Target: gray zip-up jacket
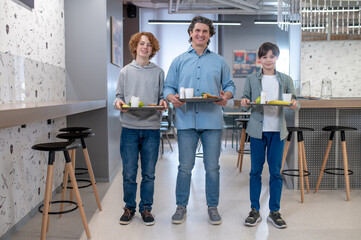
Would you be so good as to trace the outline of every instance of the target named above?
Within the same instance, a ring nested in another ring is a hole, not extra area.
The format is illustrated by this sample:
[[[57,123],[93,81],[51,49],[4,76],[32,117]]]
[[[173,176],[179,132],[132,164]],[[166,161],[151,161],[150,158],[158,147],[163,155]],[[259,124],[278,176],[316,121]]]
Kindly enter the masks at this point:
[[[119,75],[116,93],[116,98],[113,104],[114,108],[117,100],[121,100],[128,104],[132,96],[139,97],[146,107],[149,104],[159,104],[163,97],[164,71],[154,63],[151,63],[143,67],[138,64],[134,59],[130,64],[127,65],[121,70]],[[120,112],[120,120],[123,127],[134,129],[160,129],[162,114],[160,111],[129,111],[125,112]]]
[[[262,83],[261,81],[263,76],[262,69],[260,71],[255,73],[251,74],[247,77],[242,98],[250,99],[251,102],[256,100],[261,94],[262,88]],[[251,114],[247,128],[247,132],[251,137],[260,139],[262,138],[263,124],[263,106],[251,106]],[[292,99],[296,99],[293,81],[291,77],[281,72],[276,71],[276,77],[279,83],[279,98],[281,101],[283,93],[292,93]],[[281,140],[285,139],[288,134],[283,107],[280,107],[279,113],[280,135]],[[299,102],[297,108],[298,110],[300,107]]]

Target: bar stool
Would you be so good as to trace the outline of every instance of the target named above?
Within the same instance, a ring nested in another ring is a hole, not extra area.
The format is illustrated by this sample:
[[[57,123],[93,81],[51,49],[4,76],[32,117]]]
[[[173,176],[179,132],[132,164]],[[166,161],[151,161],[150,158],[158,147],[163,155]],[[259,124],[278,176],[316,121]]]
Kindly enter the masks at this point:
[[[65,168],[70,177],[71,181],[77,201],[77,203],[75,203],[79,209],[84,228],[88,239],[91,239],[90,232],[88,226],[82,201],[77,184],[75,177],[73,166],[72,166],[68,151],[75,149],[80,147],[80,144],[76,143],[64,142],[52,142],[50,143],[44,143],[33,145],[32,149],[40,151],[45,151],[49,152],[46,183],[45,193],[44,198],[42,223],[41,232],[41,240],[44,240],[46,237],[46,232],[48,232],[49,222],[49,214],[58,214],[61,212],[50,212],[50,204],[56,203],[61,201],[51,201],[52,190],[53,176],[53,164],[55,160],[55,151],[63,151],[66,163]],[[66,188],[67,181],[65,181],[65,175],[64,173],[63,182],[63,191],[64,189],[64,184]]]
[[[67,128],[63,128],[59,129],[59,132],[68,132],[72,133],[81,132],[92,132],[92,129],[88,127],[65,127]],[[71,151],[71,157],[73,165],[74,171],[75,169],[75,174],[76,176],[81,175],[88,174],[88,172],[87,168],[79,168],[75,167],[75,153],[76,153],[75,151]],[[85,185],[81,186],[78,186],[78,188],[85,188],[91,186],[91,183],[91,181],[87,179],[77,179],[78,182],[86,182],[90,183],[90,184]],[[70,188],[71,190],[71,187],[67,187]],[[72,155],[73,153],[74,155]]]
[[[92,186],[93,190],[99,210],[102,211],[102,209],[97,189],[94,175],[87,148],[86,146],[85,139],[86,138],[95,136],[95,134],[91,132],[86,131],[84,132],[76,132],[72,131],[74,132],[62,133],[57,135],[56,137],[62,139],[66,139],[71,143],[75,142],[78,139],[80,139],[86,164],[88,169],[84,169],[89,173],[90,184],[80,187],[82,188],[90,186]],[[71,155],[72,155],[71,159],[74,169],[75,163],[75,149],[73,149]],[[65,199],[66,191],[62,191],[62,200],[64,200]],[[77,179],[77,181],[83,181],[88,182],[89,180],[87,179]],[[72,188],[71,193],[70,200],[74,199],[73,198],[73,190]],[[59,210],[62,210],[63,206],[63,204],[61,204],[61,209]],[[65,174],[67,177],[67,173],[65,169]]]
[[[321,168],[318,179],[317,184],[315,190],[315,194],[318,190],[322,179],[323,173],[326,173],[336,175],[344,175],[346,188],[346,193],[347,201],[351,200],[350,199],[350,188],[349,175],[353,175],[353,171],[349,170],[348,167],[348,160],[346,146],[345,135],[345,131],[353,131],[357,130],[357,128],[341,126],[327,126],[322,129],[324,131],[331,131],[325,155]],[[325,168],[333,141],[335,131],[340,131],[341,135],[341,141],[343,160],[343,168]],[[336,171],[343,171],[343,173],[339,173]]]
[[[299,177],[300,181],[301,199],[301,203],[305,202],[304,201],[304,178],[305,176],[305,180],[307,193],[309,193],[309,181],[308,177],[310,173],[307,168],[307,164],[305,150],[303,134],[303,131],[314,131],[314,129],[312,128],[300,127],[287,127],[288,132],[289,132],[284,150],[283,155],[282,161],[281,172],[284,175],[290,176]],[[283,170],[284,163],[287,155],[293,132],[297,132],[298,150],[298,158],[299,168],[297,169],[291,169]],[[288,172],[298,172],[298,174],[293,174]]]

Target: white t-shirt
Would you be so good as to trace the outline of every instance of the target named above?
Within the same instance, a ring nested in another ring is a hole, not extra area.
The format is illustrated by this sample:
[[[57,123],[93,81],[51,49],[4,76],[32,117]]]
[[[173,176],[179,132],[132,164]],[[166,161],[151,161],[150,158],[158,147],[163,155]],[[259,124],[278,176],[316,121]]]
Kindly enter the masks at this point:
[[[279,132],[280,130],[279,110],[279,106],[265,106],[264,109],[263,128],[263,132]],[[277,100],[278,100],[279,92],[279,84],[276,75],[263,75],[262,82],[262,88],[266,93],[266,101]]]

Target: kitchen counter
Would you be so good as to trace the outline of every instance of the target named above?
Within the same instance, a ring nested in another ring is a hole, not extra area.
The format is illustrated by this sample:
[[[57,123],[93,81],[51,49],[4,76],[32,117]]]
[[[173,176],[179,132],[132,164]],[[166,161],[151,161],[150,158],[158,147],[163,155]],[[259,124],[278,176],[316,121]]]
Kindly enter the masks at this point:
[[[301,108],[361,108],[361,98],[332,98],[330,99],[310,100],[306,100],[300,99],[299,102],[301,106]]]
[[[0,129],[5,128],[22,125],[31,122],[42,121],[44,120],[57,118],[79,113],[85,112],[102,108],[106,108],[106,100],[74,100],[70,101],[57,101],[47,102],[25,103],[12,103],[0,104]]]

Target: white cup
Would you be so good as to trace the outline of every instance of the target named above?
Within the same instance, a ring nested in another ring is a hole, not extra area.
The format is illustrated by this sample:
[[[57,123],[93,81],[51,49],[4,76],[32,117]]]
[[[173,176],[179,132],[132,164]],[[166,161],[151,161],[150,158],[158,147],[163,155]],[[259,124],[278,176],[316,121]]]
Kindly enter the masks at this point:
[[[282,96],[283,99],[282,100],[286,102],[291,102],[292,96],[292,94],[290,93],[283,93]]]
[[[184,87],[180,87],[179,94],[181,99],[185,98],[185,88]]]
[[[267,100],[266,96],[266,92],[264,91],[262,91],[261,94],[261,99],[260,103],[262,104],[266,104],[266,98]]]
[[[194,92],[193,88],[185,88],[185,98],[193,98],[193,90]]]
[[[131,107],[139,107],[139,103],[140,101],[139,97],[132,96],[131,99]]]

